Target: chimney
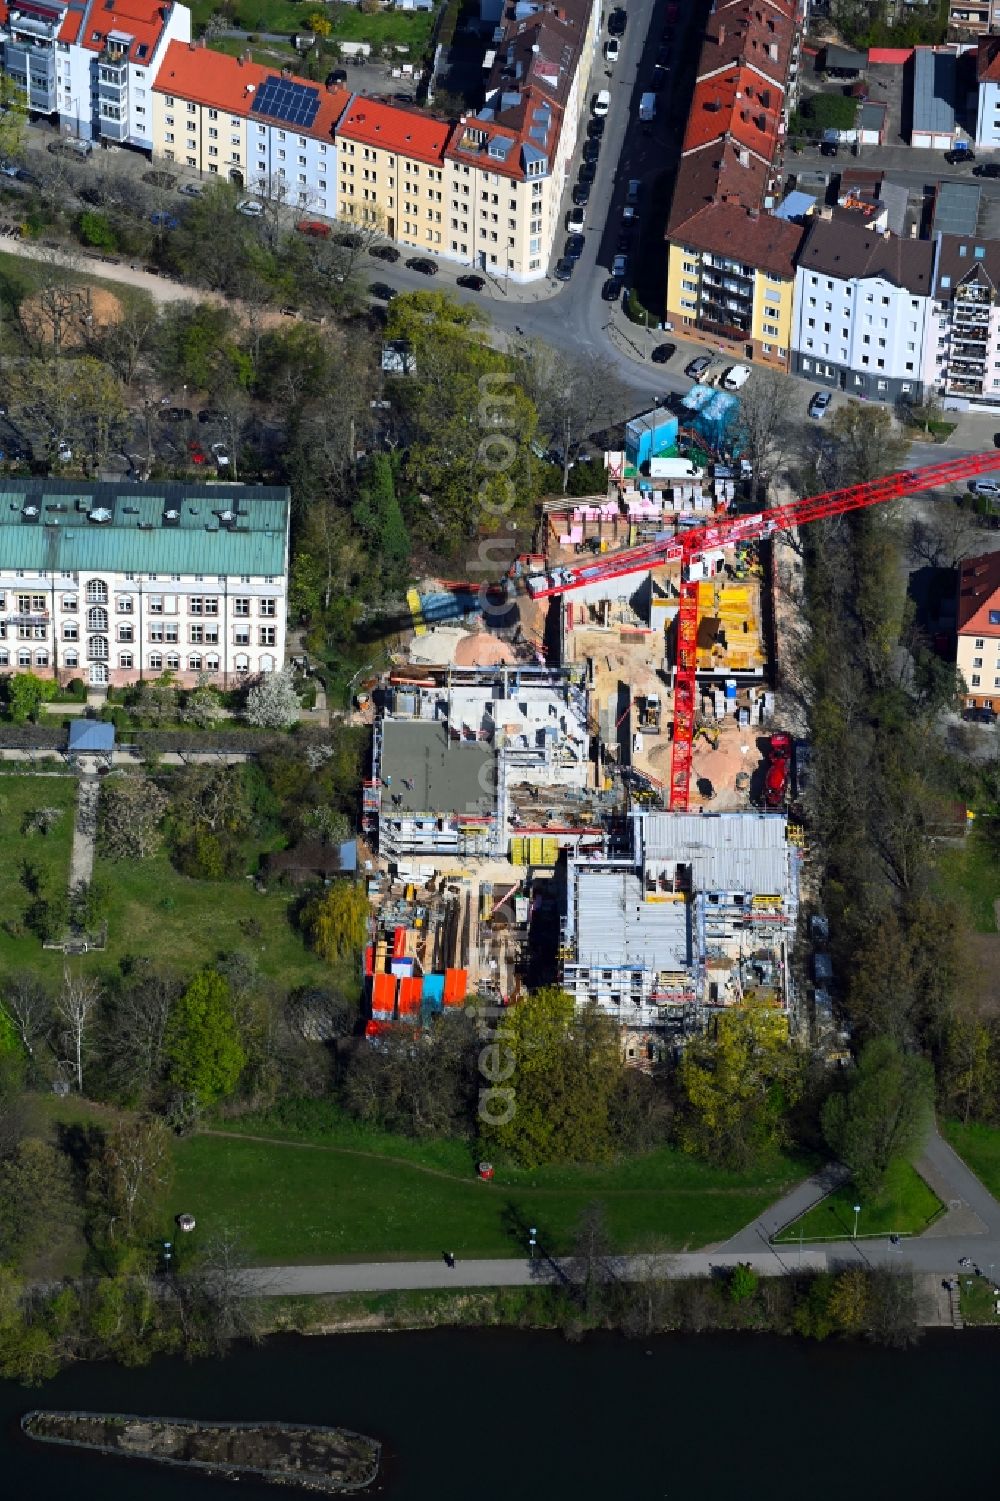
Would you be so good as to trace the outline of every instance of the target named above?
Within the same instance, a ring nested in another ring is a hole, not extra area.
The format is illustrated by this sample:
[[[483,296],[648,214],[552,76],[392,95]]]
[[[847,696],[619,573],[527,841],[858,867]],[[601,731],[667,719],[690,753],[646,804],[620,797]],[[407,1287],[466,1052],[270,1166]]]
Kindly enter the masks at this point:
[[[717,45],[722,46],[725,39],[725,28],[723,24],[720,24],[718,30]]]

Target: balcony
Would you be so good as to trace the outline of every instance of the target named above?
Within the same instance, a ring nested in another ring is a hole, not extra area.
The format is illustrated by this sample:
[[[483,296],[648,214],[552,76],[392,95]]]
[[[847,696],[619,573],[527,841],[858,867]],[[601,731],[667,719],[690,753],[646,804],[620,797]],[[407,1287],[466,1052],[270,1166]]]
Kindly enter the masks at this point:
[[[743,343],[748,335],[748,328],[735,326],[723,320],[716,319],[711,316],[710,310],[706,309],[703,315],[694,319],[694,326],[700,330],[715,337]]]

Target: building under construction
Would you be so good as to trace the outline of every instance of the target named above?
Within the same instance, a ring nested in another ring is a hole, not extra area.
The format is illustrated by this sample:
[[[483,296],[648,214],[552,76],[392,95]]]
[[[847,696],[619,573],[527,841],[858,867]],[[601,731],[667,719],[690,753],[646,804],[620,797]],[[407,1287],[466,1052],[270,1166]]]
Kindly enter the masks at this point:
[[[582,796],[594,785],[584,670],[505,665],[490,668],[450,669],[417,679],[394,674],[384,686],[374,727],[372,776],[364,787],[364,829],[378,835],[379,854],[391,860],[400,857],[505,857],[513,828],[531,832],[537,820],[531,809]],[[527,817],[517,810],[526,799]]]
[[[735,1004],[753,993],[784,1009],[789,1003],[789,953],[794,941],[798,905],[799,851],[789,839],[785,815],[757,813],[673,814],[635,810],[631,816],[631,847],[624,855],[569,856],[561,954],[563,986],[581,1004],[594,1003],[627,1029],[632,1056],[654,1056],[664,1044],[702,1027],[712,1010]]]

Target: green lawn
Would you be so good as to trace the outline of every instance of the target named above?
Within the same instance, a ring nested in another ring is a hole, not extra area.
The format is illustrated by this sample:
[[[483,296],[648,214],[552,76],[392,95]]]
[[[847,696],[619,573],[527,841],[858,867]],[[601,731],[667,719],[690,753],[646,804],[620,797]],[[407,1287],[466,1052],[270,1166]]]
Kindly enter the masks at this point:
[[[365,16],[355,4],[320,3],[310,6],[288,0],[238,0],[228,25],[255,35],[270,33],[290,36],[308,30],[306,18],[315,11],[323,12],[333,24],[330,42],[359,41],[368,42],[374,48],[387,44],[408,47],[408,58],[418,59],[427,48],[436,19],[436,12],[387,11]],[[195,35],[218,9],[217,0],[192,0],[191,9]],[[215,49],[228,51],[235,38],[212,38],[208,44]]]
[[[774,1239],[780,1243],[812,1242],[852,1236],[854,1227],[854,1203],[862,1205],[857,1224],[859,1237],[893,1233],[920,1234],[941,1211],[941,1202],[908,1162],[894,1163],[888,1174],[886,1190],[879,1202],[867,1203],[849,1186],[835,1192],[781,1232]]]
[[[994,904],[1000,896],[1000,865],[984,834],[974,828],[961,846],[942,851],[935,862],[938,878],[945,891],[965,912],[971,925],[977,932],[995,934],[997,927]]]
[[[330,981],[331,968],[307,949],[288,917],[294,894],[276,889],[262,894],[246,876],[227,881],[192,880],[176,871],[165,854],[139,862],[111,862],[97,858],[94,877],[105,882],[111,893],[108,947],[102,958],[108,968],[126,954],[140,954],[165,963],[174,962],[186,972],[239,949],[255,956],[260,974],[289,986]]]
[[[1000,1128],[973,1123],[965,1124],[954,1120],[941,1122],[942,1133],[957,1153],[994,1196],[1000,1196]]]
[[[998,1300],[994,1293],[994,1288],[1000,1284],[985,1277],[971,1277],[960,1271],[960,1307],[964,1323],[972,1325],[1000,1325],[1000,1315],[997,1311]]]
[[[515,1255],[523,1247],[525,1226],[536,1225],[541,1243],[552,1251],[566,1251],[580,1209],[596,1198],[604,1202],[611,1231],[619,1248],[690,1248],[720,1241],[751,1220],[804,1173],[803,1165],[780,1156],[752,1175],[721,1174],[666,1148],[615,1167],[500,1172],[491,1184],[476,1181],[467,1149],[456,1143],[408,1144],[404,1160],[358,1148],[281,1144],[203,1134],[178,1142],[170,1213],[192,1212],[204,1231],[223,1224],[239,1228],[258,1261],[303,1263],[370,1258],[433,1257],[450,1248],[463,1257]]]
[[[55,889],[67,889],[77,780],[73,775],[0,775],[0,847],[7,851],[0,865],[0,908],[5,922],[18,923],[30,900],[21,876],[26,860],[38,871],[44,885]],[[45,952],[37,938],[28,932],[16,937],[0,927],[0,974],[19,969],[61,973],[62,955]],[[21,833],[24,820],[30,812],[46,806],[62,809],[60,820],[47,835]]]

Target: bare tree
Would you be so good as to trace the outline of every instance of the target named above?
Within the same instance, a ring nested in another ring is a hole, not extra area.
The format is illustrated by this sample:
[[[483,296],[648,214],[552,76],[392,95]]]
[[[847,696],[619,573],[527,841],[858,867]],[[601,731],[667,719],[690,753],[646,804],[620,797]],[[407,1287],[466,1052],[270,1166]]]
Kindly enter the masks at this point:
[[[564,494],[568,487],[570,470],[578,458],[590,434],[596,427],[609,424],[620,416],[626,405],[625,388],[609,370],[606,360],[597,354],[580,358],[568,355],[539,340],[529,340],[520,347],[517,358],[519,382],[537,406],[540,435],[544,434],[559,453]]]
[[[923,506],[924,514],[915,516],[911,526],[910,551],[915,560],[937,568],[956,570],[962,561],[983,549],[982,530],[977,518],[966,510],[959,510],[949,503],[933,499],[928,504],[934,508],[930,510]]]
[[[100,1191],[107,1211],[109,1239],[129,1241],[146,1230],[155,1216],[161,1197],[168,1187],[171,1176],[171,1151],[168,1131],[161,1118],[150,1116],[139,1120],[120,1118],[105,1138],[103,1151],[97,1167]]]
[[[61,1039],[69,1052],[78,1091],[83,1093],[84,1077],[84,1060],[90,1033],[96,1018],[96,1010],[102,995],[96,981],[81,974],[75,974],[67,967],[64,971],[63,984],[54,1001],[53,1008],[57,1023],[62,1027]]]
[[[171,1008],[184,986],[176,976],[157,969],[145,958],[126,970],[114,994],[101,1041],[101,1050],[114,1085],[128,1098],[146,1098],[161,1080],[164,1064],[163,1050],[165,1032]]]
[[[755,482],[765,485],[786,458],[792,433],[788,415],[787,383],[783,377],[772,371],[759,371],[740,393],[738,411],[729,435],[732,445],[751,466]]]
[[[178,1289],[182,1303],[187,1303],[188,1314],[200,1328],[201,1335],[215,1352],[222,1353],[237,1339],[260,1340],[263,1321],[262,1284],[260,1276],[251,1270],[246,1249],[238,1232],[224,1226],[207,1241],[198,1264],[179,1281]]]
[[[44,986],[36,976],[28,972],[20,971],[10,976],[5,985],[0,1006],[13,1024],[29,1059],[34,1059],[36,1045],[46,1033],[52,1017],[52,1002]]]

